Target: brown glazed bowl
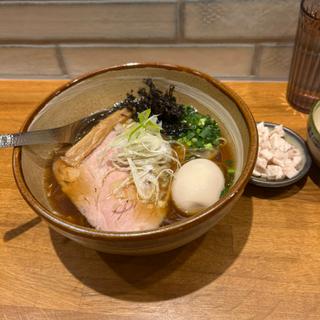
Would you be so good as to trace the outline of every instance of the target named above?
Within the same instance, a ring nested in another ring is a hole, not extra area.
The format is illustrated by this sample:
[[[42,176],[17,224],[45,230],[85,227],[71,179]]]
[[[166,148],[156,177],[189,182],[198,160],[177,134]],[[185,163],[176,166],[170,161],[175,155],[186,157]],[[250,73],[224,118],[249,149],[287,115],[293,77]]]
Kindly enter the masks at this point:
[[[211,77],[198,71],[184,67],[157,63],[139,64],[134,63],[110,68],[97,71],[70,82],[56,91],[45,100],[26,121],[23,131],[51,128],[70,123],[122,100],[131,89],[136,90],[142,86],[142,80],[146,78],[153,78],[157,86],[163,89],[167,88],[169,84],[174,84],[176,88],[175,94],[179,103],[192,104],[200,111],[213,116],[218,122],[234,145],[234,152],[236,160],[236,177],[234,183],[229,192],[213,205],[196,215],[175,223],[157,229],[145,231],[121,233],[98,231],[92,228],[71,223],[58,213],[54,213],[53,209],[48,201],[44,185],[44,175],[50,164],[50,155],[57,146],[53,145],[39,145],[20,148],[15,148],[13,154],[13,168],[17,185],[23,197],[36,213],[46,221],[50,227],[65,236],[85,246],[96,250],[110,253],[132,255],[152,254],[167,251],[183,245],[201,236],[216,224],[221,218],[227,214],[240,197],[251,175],[256,159],[258,145],[256,127],[255,122],[247,106],[237,95],[224,85]]]
[[[308,146],[313,158],[314,162],[320,167],[320,101],[318,101],[313,107],[311,111],[308,119],[307,132],[307,142]]]

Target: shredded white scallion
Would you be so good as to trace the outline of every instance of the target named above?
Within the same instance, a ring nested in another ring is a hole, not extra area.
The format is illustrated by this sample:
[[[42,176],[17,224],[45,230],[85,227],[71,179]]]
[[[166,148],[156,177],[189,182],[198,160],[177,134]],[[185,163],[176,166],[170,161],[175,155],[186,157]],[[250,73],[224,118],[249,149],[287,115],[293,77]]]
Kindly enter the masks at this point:
[[[174,172],[172,169],[173,162],[178,169],[181,165],[177,153],[171,147],[170,142],[163,139],[158,129],[153,126],[148,127],[134,123],[129,123],[122,132],[121,130],[109,147],[114,149],[110,160],[113,166],[119,170],[130,172],[130,176],[118,187],[114,191],[118,192],[129,184],[133,182],[136,188],[138,197],[142,202],[158,205],[162,204],[167,195],[167,193],[160,190],[169,190],[168,186],[170,185]],[[153,116],[149,120],[156,124],[156,118]]]

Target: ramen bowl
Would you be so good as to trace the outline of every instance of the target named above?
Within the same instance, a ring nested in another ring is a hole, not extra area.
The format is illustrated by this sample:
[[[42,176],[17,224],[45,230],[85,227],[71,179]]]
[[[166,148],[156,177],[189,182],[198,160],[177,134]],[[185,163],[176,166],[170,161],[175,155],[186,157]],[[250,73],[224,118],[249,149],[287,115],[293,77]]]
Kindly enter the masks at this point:
[[[126,97],[126,93],[141,87],[145,78],[152,78],[159,89],[164,89],[171,85],[175,85],[175,95],[179,103],[191,104],[201,112],[211,115],[227,133],[229,141],[234,147],[235,177],[233,184],[225,195],[217,202],[193,216],[156,229],[136,232],[112,232],[100,231],[93,228],[70,221],[54,209],[48,199],[44,180],[47,172],[51,166],[53,152],[59,147],[55,145],[39,145],[15,148],[13,154],[13,168],[17,185],[23,197],[36,213],[48,223],[49,227],[61,234],[87,247],[100,251],[117,254],[134,255],[152,254],[167,251],[181,246],[203,235],[228,213],[239,199],[251,175],[255,163],[258,146],[258,142],[255,122],[247,106],[240,97],[220,82],[201,72],[185,67],[163,64],[128,64],[100,70],[83,76],[68,83],[46,98],[28,119],[21,131],[30,131],[61,126],[87,116],[92,113],[112,106]]]
[[[308,131],[307,142],[308,146],[313,158],[314,162],[320,167],[320,101],[315,104],[310,113],[308,120],[308,127],[307,125]]]

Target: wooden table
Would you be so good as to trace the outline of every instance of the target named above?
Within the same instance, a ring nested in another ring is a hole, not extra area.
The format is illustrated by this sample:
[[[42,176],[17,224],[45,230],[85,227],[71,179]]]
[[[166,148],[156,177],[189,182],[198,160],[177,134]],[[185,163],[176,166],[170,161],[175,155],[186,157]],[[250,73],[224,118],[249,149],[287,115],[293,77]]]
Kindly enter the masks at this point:
[[[11,150],[0,150],[0,319],[148,319],[152,320],[165,319],[273,319],[320,319],[320,169],[313,167],[308,178],[284,190],[264,190],[248,185],[244,195],[229,215],[205,236],[184,247],[169,253],[148,257],[125,257],[103,254],[84,248],[52,231],[35,214],[26,204],[16,188],[11,169]],[[306,117],[290,108],[285,99],[285,83],[245,83],[227,83],[238,92],[248,104],[257,120],[276,121],[290,127],[305,137]],[[0,129],[2,133],[17,131],[27,116],[43,98],[64,81],[0,81]]]

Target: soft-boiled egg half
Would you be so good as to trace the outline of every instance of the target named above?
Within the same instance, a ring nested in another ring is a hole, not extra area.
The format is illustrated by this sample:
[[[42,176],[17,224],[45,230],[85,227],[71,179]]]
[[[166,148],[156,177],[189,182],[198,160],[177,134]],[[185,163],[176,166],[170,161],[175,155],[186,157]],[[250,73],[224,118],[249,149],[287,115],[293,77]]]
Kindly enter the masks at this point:
[[[195,159],[184,164],[175,174],[172,186],[172,199],[177,208],[188,215],[192,215],[200,210],[208,207],[218,201],[225,185],[225,180],[223,172],[218,165],[211,161],[206,159]]]

